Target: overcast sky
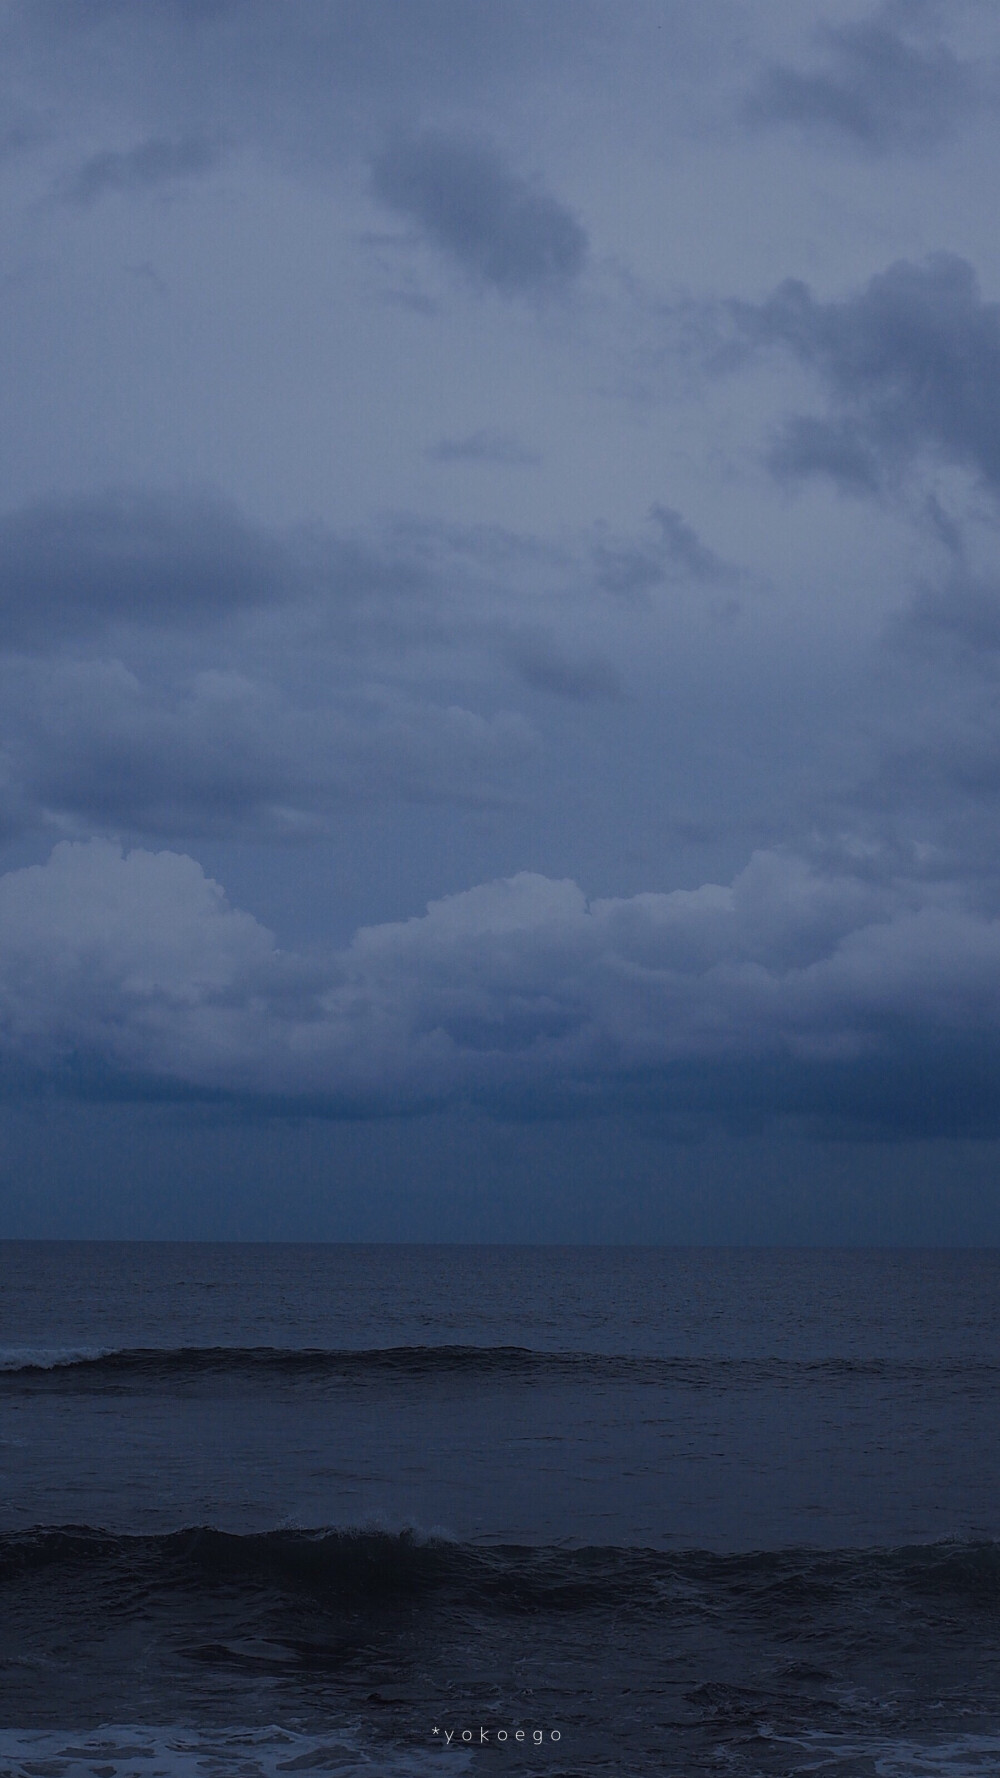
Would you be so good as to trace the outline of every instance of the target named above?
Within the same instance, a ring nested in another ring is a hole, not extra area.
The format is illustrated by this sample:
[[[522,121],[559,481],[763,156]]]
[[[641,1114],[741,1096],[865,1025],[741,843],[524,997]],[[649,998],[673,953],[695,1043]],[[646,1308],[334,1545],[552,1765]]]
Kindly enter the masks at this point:
[[[0,1234],[503,1240],[1000,1242],[1000,258],[1000,42],[994,0],[768,0],[8,0],[0,13],[0,175],[6,224],[0,302],[5,449],[0,454]]]

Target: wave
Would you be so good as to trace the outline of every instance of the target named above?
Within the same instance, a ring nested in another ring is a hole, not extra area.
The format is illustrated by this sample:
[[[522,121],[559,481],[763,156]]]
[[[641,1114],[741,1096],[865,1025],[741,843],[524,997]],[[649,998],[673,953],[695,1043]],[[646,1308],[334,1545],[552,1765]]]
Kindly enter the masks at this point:
[[[5,1374],[16,1374],[21,1371],[31,1372],[87,1363],[113,1355],[116,1349],[111,1347],[74,1346],[70,1347],[46,1348],[18,1347],[0,1348],[0,1379]]]
[[[796,1734],[777,1734],[769,1723],[758,1726],[758,1737],[768,1745],[783,1750],[783,1766],[789,1777],[824,1772],[828,1778],[837,1778],[838,1771],[850,1778],[860,1770],[872,1771],[884,1778],[986,1778],[1000,1770],[1000,1733],[925,1734],[919,1737],[908,1734],[859,1731],[857,1723],[834,1732],[812,1731]]]
[[[14,1778],[158,1772],[171,1778],[269,1778],[299,1770],[354,1778],[429,1778],[465,1755],[458,1738],[470,1724],[557,1724],[566,1753],[544,1769],[583,1775],[662,1773],[666,1728],[673,1771],[801,1772],[970,1775],[995,1770],[1000,1728],[994,1677],[1000,1661],[1000,1542],[969,1540],[873,1549],[714,1552],[611,1546],[489,1546],[379,1527],[276,1529],[246,1535],[198,1525],[155,1537],[67,1524],[0,1536],[0,1587],[9,1696],[29,1722],[129,1723],[135,1697],[163,1723],[192,1727],[0,1730],[0,1769]],[[217,1728],[220,1704],[231,1721],[289,1722],[290,1728]],[[457,1736],[445,1759],[430,1737],[442,1722]]]
[[[184,1778],[277,1778],[290,1772],[336,1773],[337,1778],[427,1778],[441,1771],[441,1761],[431,1750],[363,1748],[358,1736],[341,1727],[313,1735],[275,1726],[165,1728],[161,1725],[131,1724],[71,1731],[0,1729],[0,1765],[6,1778],[36,1778],[39,1773],[58,1773],[60,1778],[91,1778],[95,1771],[113,1778],[134,1778],[136,1770]],[[468,1771],[472,1755],[453,1748],[448,1761],[450,1772]]]
[[[548,1352],[514,1346],[418,1345],[377,1348],[309,1348],[221,1346],[165,1348],[132,1348],[0,1353],[0,1382],[50,1380],[58,1386],[121,1381],[177,1381],[221,1374],[333,1380],[385,1376],[426,1376],[456,1374],[534,1375],[549,1372],[599,1371],[618,1376],[649,1361],[583,1353]]]
[[[799,1548],[728,1553],[621,1546],[478,1545],[410,1530],[392,1531],[376,1526],[234,1532],[203,1526],[155,1535],[116,1533],[93,1526],[37,1527],[0,1536],[0,1586],[35,1585],[42,1571],[57,1571],[60,1581],[78,1586],[93,1578],[104,1594],[115,1581],[157,1591],[244,1587],[271,1592],[318,1592],[330,1604],[339,1598],[354,1604],[445,1593],[450,1604],[503,1607],[514,1611],[620,1609],[718,1610],[720,1605],[778,1614],[832,1608],[935,1600],[948,1608],[981,1608],[994,1623],[1000,1598],[1000,1541],[950,1539],[927,1544],[836,1550]]]
[[[75,1391],[168,1387],[214,1378],[326,1383],[458,1377],[533,1380],[591,1380],[709,1390],[724,1390],[858,1379],[990,1386],[1000,1378],[1000,1364],[957,1358],[927,1361],[839,1358],[816,1359],[680,1357],[541,1350],[511,1345],[491,1346],[445,1344],[366,1348],[307,1348],[223,1346],[103,1348],[33,1351],[23,1348],[0,1351],[0,1389],[35,1388]]]
[[[96,1770],[110,1778],[133,1778],[137,1769],[182,1778],[278,1778],[293,1771],[334,1775],[338,1778],[433,1778],[446,1765],[448,1773],[466,1773],[474,1767],[474,1753],[459,1746],[450,1747],[444,1760],[438,1750],[362,1745],[358,1733],[340,1727],[313,1734],[277,1726],[172,1727],[133,1723],[106,1725],[98,1729],[52,1730],[0,1729],[0,1767],[7,1778],[36,1778],[40,1772],[58,1773],[60,1778],[91,1778]],[[780,1750],[784,1774],[855,1774],[862,1766],[891,1778],[981,1778],[1000,1769],[1000,1733],[972,1732],[918,1736],[861,1730],[856,1722],[843,1730],[780,1734],[767,1722],[756,1724],[756,1753]],[[588,1761],[586,1770],[608,1772],[603,1758],[596,1767]]]

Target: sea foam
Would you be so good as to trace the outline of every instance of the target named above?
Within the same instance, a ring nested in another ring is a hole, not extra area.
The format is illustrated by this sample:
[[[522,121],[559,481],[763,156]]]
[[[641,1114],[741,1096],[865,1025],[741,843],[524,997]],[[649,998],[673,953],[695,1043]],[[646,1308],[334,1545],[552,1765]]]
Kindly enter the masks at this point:
[[[435,1774],[467,1772],[471,1755],[461,1749],[364,1749],[348,1730],[339,1728],[318,1734],[307,1734],[275,1726],[211,1729],[154,1726],[116,1725],[90,1730],[0,1730],[0,1778],[93,1778],[96,1772],[103,1778],[280,1778],[291,1773],[334,1774],[338,1778],[431,1778]]]

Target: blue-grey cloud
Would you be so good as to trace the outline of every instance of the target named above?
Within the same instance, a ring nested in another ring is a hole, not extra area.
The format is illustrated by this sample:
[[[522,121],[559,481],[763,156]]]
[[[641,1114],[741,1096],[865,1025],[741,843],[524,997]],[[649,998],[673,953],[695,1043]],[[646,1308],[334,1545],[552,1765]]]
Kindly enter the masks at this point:
[[[0,890],[0,1042],[7,1075],[106,1095],[230,1096],[243,1107],[382,1114],[470,1102],[511,1118],[613,1111],[631,1131],[793,1122],[832,1132],[979,1134],[998,1123],[995,813],[1000,806],[999,334],[986,214],[995,83],[985,6],[906,0],[815,8],[800,31],[735,2],[617,8],[610,0],[295,0],[9,0],[0,23],[9,122],[46,133],[4,167],[12,220],[3,293],[10,438],[0,513],[0,829],[12,842],[0,871],[80,840]],[[823,492],[789,502],[784,484],[807,473],[870,501],[865,517]],[[778,61],[755,90],[758,130],[733,129],[733,86]],[[927,244],[966,256],[884,267]],[[888,151],[927,151],[925,183]],[[180,491],[199,476],[240,502]],[[823,159],[793,150],[822,127]],[[970,115],[968,141],[933,155]],[[743,198],[767,190],[764,225]]]
[[[430,460],[439,462],[496,465],[504,467],[520,467],[538,465],[541,461],[540,454],[523,445],[517,437],[512,434],[488,428],[483,428],[465,436],[441,438],[427,449],[426,454]]]
[[[378,157],[373,166],[373,190],[380,201],[417,224],[427,238],[477,279],[507,294],[563,287],[577,277],[585,264],[588,237],[571,210],[538,186],[510,170],[502,156],[490,145],[463,137],[428,131],[413,138],[398,138]]]
[[[536,626],[524,626],[512,633],[505,641],[503,651],[505,658],[524,682],[534,689],[580,702],[598,699],[619,699],[623,694],[620,676],[611,662],[601,655],[570,652],[559,645],[554,636]]]
[[[531,725],[514,711],[483,712],[428,694],[412,696],[382,679],[363,691],[338,683],[320,701],[297,694],[264,668],[136,673],[115,659],[71,661],[37,666],[16,662],[6,674],[6,723],[17,773],[12,782],[23,822],[198,838],[252,835],[272,840],[304,841],[333,833],[345,802],[389,800],[482,807],[503,801],[508,773],[536,745]]]
[[[739,823],[750,844],[764,805],[773,823],[772,772],[784,772],[768,689],[753,689],[758,664],[768,685],[783,683],[750,613],[738,692],[712,687],[706,620],[717,616],[715,595],[742,579],[673,508],[657,507],[639,534],[595,528],[557,547],[492,526],[460,527],[397,518],[352,539],[316,526],[281,531],[248,525],[237,510],[203,496],[125,493],[35,505],[0,520],[0,827],[6,833],[97,831],[185,844],[236,839],[280,846],[334,838],[358,809],[420,805],[445,822],[472,808],[505,825],[507,850],[491,867],[564,866],[559,841],[531,839],[525,809],[555,832],[560,822],[598,857],[611,819],[626,851],[628,816],[610,811],[619,769],[649,857],[676,845],[719,845],[733,822],[724,760],[740,758]],[[921,718],[890,738],[893,779],[879,778],[880,804],[928,805],[938,822],[945,781],[992,783],[995,737],[988,723],[961,739],[927,735],[930,701],[920,699]],[[805,770],[847,810],[873,808],[872,788],[845,786],[835,757],[845,725],[820,694]],[[845,736],[860,773],[871,779],[882,715],[879,687],[852,715],[870,734]],[[747,719],[769,738],[760,760],[741,756]],[[797,808],[763,832],[794,832],[808,815]],[[973,614],[953,598],[948,635]],[[892,710],[914,703],[901,681]]]
[[[660,531],[662,542],[662,555],[668,571],[698,582],[719,582],[734,579],[734,569],[709,548],[676,509],[659,503],[652,508],[650,517]]]
[[[935,650],[950,641],[975,659],[991,655],[1000,648],[1000,581],[978,575],[960,560],[954,564],[951,572],[936,580],[926,580],[919,586],[904,612],[900,613],[893,626],[893,636],[910,642],[917,635],[928,639]]]
[[[996,868],[994,836],[1000,795],[1000,577],[968,561],[963,551],[952,555],[943,572],[922,574],[907,602],[891,616],[886,627],[881,709],[875,723],[882,740],[877,765],[855,801],[860,805],[866,794],[897,825],[908,818],[925,839],[932,833],[945,854],[959,860],[970,884],[979,881],[988,896]]]
[[[593,555],[597,584],[605,592],[618,599],[629,601],[645,601],[656,587],[662,585],[666,577],[662,551],[655,545],[645,547],[626,541],[600,539],[594,546]]]
[[[348,947],[325,958],[284,954],[256,919],[233,908],[192,859],[175,853],[131,852],[93,842],[58,845],[49,862],[0,877],[0,1051],[20,1081],[31,1072],[64,1082],[101,1078],[106,1092],[218,1091],[315,1105],[342,1114],[407,1111],[466,1099],[519,1115],[622,1107],[738,1124],[793,1117],[829,1132],[995,1134],[1000,1125],[1000,920],[952,886],[821,871],[792,853],[759,853],[730,885],[589,902],[575,883],[526,874],[436,901],[422,918],[360,930]]]
[[[548,66],[559,67],[592,29],[592,0],[552,0],[542,9],[530,0],[509,0],[501,7],[469,6],[465,0],[301,0],[276,10],[270,0],[145,0],[140,10],[122,0],[96,0],[82,7],[73,0],[11,0],[3,19],[6,65],[53,89],[66,110],[105,122],[109,108],[150,134],[172,140],[180,127],[294,153],[298,162],[325,161],[362,141],[369,145],[415,106],[452,104],[456,90],[473,99]]]
[[[0,165],[24,153],[44,141],[46,134],[44,127],[34,118],[28,120],[0,127]]]
[[[793,419],[776,442],[771,462],[780,474],[824,472],[850,491],[871,491],[886,485],[924,451],[973,471],[993,491],[1000,489],[1000,304],[982,300],[974,268],[958,256],[938,252],[921,264],[900,261],[872,279],[862,291],[841,301],[819,302],[805,284],[789,279],[761,306],[733,305],[746,341],[754,345],[782,345],[818,374],[834,405],[827,416]]]
[[[0,517],[0,647],[50,647],[58,637],[86,634],[113,622],[149,625],[200,625],[232,610],[282,600],[301,579],[301,571],[278,541],[245,521],[231,504],[211,496],[126,490],[95,496],[44,500]]]
[[[599,536],[593,547],[593,559],[597,583],[603,591],[626,600],[646,600],[655,588],[669,582],[687,582],[705,585],[729,583],[739,579],[739,573],[713,551],[676,509],[657,502],[648,513],[649,533],[642,541]]]
[[[293,842],[332,833],[346,804],[375,800],[494,808],[511,803],[524,762],[537,756],[539,735],[519,706],[526,687],[577,700],[618,695],[617,672],[599,650],[561,639],[539,624],[539,563],[528,539],[398,521],[365,538],[345,538],[316,526],[281,532],[252,526],[232,507],[210,496],[132,491],[38,503],[0,518],[0,829],[7,833],[48,825],[176,837],[244,835]],[[434,671],[423,665],[429,648],[437,653]]]
[[[793,479],[815,475],[829,477],[843,492],[860,495],[876,495],[883,487],[883,466],[878,450],[866,440],[855,419],[844,417],[831,420],[808,416],[796,416],[785,422],[770,449],[768,459],[771,470],[780,479]]]
[[[766,69],[746,98],[745,114],[752,123],[793,125],[836,132],[868,151],[885,152],[895,147],[926,149],[952,133],[971,112],[979,95],[976,74],[941,39],[928,45],[907,38],[887,21],[874,19],[839,27],[822,27],[818,35],[827,53],[821,66],[806,72],[779,62]]]
[[[67,203],[85,206],[110,193],[139,194],[155,189],[168,189],[186,181],[203,177],[216,169],[222,159],[219,144],[197,137],[177,141],[150,139],[127,151],[106,151],[90,157],[59,187],[60,195]]]

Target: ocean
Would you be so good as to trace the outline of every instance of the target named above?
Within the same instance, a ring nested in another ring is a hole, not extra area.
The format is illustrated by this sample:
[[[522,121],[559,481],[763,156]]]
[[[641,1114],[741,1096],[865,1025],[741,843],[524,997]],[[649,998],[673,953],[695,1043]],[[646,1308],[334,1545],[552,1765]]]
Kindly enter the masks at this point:
[[[297,1772],[371,1778],[474,1772],[567,1778],[824,1773],[834,1778],[1000,1773],[1000,1252],[9,1242],[0,1245],[0,1778],[266,1778]]]

